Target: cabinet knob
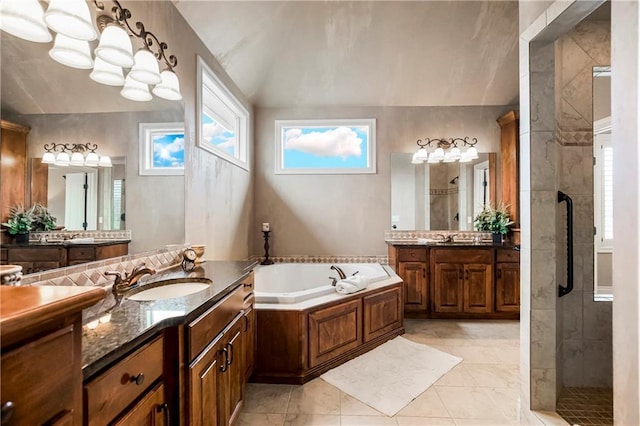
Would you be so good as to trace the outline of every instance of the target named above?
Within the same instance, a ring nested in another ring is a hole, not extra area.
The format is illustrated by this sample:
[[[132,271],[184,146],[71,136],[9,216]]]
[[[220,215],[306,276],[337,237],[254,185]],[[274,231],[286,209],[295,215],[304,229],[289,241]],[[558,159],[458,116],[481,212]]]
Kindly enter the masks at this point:
[[[142,373],[140,373],[135,376],[131,376],[130,381],[131,382],[135,383],[137,385],[142,385],[144,382],[144,374]]]
[[[14,403],[12,401],[8,401],[4,403],[0,409],[0,424],[4,425],[9,423],[14,413],[15,407]]]

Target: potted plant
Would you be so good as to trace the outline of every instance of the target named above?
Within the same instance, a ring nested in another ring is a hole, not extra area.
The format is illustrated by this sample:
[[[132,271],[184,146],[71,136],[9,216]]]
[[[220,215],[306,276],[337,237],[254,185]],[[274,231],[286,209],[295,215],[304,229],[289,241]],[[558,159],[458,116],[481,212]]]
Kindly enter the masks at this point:
[[[33,221],[31,229],[34,231],[48,231],[56,229],[56,218],[50,214],[46,206],[39,203],[37,203],[32,207],[33,215]]]
[[[509,213],[509,209],[507,205],[502,204],[496,208],[489,205],[485,205],[482,211],[478,214],[474,220],[476,230],[481,231],[487,231],[492,233],[493,241],[494,244],[502,244],[503,236],[508,232],[509,228],[514,222],[510,220]]]
[[[25,210],[23,206],[12,206],[9,211],[9,217],[8,221],[1,224],[8,228],[9,234],[15,236],[16,243],[21,244],[29,242],[29,233],[30,233],[33,221],[33,208]]]

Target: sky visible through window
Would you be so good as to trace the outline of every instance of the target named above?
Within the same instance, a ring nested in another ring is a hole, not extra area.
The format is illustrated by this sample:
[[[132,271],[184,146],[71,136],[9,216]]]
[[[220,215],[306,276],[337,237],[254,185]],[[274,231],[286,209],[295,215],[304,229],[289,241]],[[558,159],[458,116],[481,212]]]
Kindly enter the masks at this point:
[[[236,151],[237,143],[234,131],[225,127],[207,114],[203,112],[202,116],[203,130],[203,138],[211,144],[235,157],[236,155]]]
[[[184,168],[184,133],[159,133],[152,136],[153,148],[153,168]]]
[[[296,168],[333,169],[368,168],[369,130],[367,126],[315,126],[311,127],[282,127],[283,149],[283,169],[289,169]]]

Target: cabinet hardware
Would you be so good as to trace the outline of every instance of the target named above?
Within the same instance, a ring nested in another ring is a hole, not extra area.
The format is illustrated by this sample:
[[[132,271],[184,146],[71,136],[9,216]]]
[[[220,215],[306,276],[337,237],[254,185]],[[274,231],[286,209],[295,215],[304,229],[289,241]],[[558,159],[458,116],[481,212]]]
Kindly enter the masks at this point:
[[[243,331],[246,332],[249,330],[249,320],[247,315],[245,313],[244,317],[245,323],[245,327]]]
[[[131,376],[129,381],[138,385],[138,386],[143,384],[144,382],[144,374],[142,373],[140,373],[134,376]]]
[[[248,287],[249,288],[253,287],[253,282],[251,281],[247,282],[244,282],[243,285],[244,287]]]
[[[228,370],[229,360],[228,351],[226,347],[225,347],[222,349],[221,350],[224,356],[224,361],[223,361],[221,366],[220,369],[221,372],[225,372]]]
[[[0,414],[1,424],[4,425],[9,423],[14,413],[15,407],[14,403],[11,401],[7,401],[6,403],[2,404],[2,406],[0,410]]]
[[[163,412],[164,422],[164,426],[169,426],[170,422],[170,418],[169,407],[167,403],[164,403],[159,405],[155,408],[157,413]]]
[[[233,363],[234,359],[234,350],[233,345],[230,341],[227,345],[229,349],[229,354],[228,364],[226,365],[230,365]]]

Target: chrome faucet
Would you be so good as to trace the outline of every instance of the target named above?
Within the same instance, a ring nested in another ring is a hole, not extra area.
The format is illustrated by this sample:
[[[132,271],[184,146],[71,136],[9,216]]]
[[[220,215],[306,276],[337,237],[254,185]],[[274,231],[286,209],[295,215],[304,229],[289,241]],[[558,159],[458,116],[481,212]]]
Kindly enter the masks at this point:
[[[139,280],[145,275],[155,274],[156,270],[146,267],[144,263],[143,263],[136,267],[129,273],[124,273],[117,271],[108,271],[103,274],[106,276],[114,276],[115,278],[114,283],[112,287],[112,291],[115,296],[136,286]]]
[[[335,265],[332,265],[330,269],[333,270],[335,270],[338,274],[341,280],[346,278],[346,275],[343,270],[339,267]]]

